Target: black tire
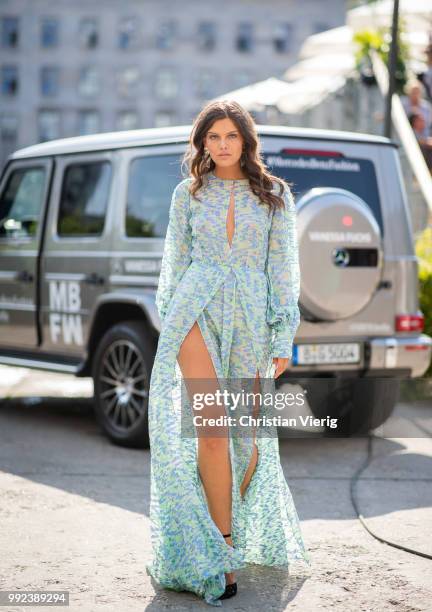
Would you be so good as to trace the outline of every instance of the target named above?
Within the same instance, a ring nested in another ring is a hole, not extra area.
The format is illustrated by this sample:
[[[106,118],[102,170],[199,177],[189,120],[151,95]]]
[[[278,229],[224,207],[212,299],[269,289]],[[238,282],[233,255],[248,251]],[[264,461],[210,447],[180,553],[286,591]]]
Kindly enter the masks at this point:
[[[400,393],[400,379],[392,378],[379,378],[335,379],[319,379],[306,383],[308,403],[313,415],[319,418],[337,418],[337,428],[326,427],[326,433],[331,436],[367,435],[370,431],[382,425],[391,415],[398,401]]]
[[[92,375],[94,383],[94,402],[96,418],[105,434],[117,445],[134,448],[149,448],[148,417],[148,396],[150,379],[154,358],[154,343],[143,321],[130,320],[115,325],[106,332],[99,343],[92,363]]]

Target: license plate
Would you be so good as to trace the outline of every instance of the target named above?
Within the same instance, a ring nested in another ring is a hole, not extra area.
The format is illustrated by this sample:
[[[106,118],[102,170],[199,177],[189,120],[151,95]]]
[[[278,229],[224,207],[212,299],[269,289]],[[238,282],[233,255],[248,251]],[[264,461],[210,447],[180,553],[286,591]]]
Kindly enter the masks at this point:
[[[293,356],[292,361],[293,365],[313,364],[356,363],[360,362],[360,343],[334,343],[328,344],[320,343],[318,344],[304,344],[298,345],[294,344],[293,349]]]

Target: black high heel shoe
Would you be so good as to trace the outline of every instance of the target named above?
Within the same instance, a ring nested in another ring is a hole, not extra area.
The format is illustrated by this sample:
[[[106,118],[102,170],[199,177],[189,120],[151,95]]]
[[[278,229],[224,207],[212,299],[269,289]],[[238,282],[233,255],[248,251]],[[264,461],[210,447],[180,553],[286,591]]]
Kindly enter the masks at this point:
[[[237,582],[234,582],[234,583],[226,585],[226,586],[224,593],[217,599],[226,599],[236,595],[237,591]],[[229,537],[231,537],[231,533],[223,535],[224,538]]]

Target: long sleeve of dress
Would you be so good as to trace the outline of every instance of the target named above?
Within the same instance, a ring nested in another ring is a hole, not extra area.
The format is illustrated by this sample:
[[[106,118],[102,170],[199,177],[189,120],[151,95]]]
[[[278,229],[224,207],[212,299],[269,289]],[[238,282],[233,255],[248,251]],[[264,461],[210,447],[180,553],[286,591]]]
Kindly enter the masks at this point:
[[[270,228],[266,269],[269,293],[268,298],[266,320],[273,330],[272,357],[292,357],[292,345],[295,334],[300,322],[300,313],[298,305],[300,290],[300,274],[296,219],[296,210],[293,196],[286,182],[283,197],[286,207],[274,210]]]
[[[169,219],[165,241],[157,292],[155,300],[161,321],[163,321],[177,286],[191,261],[191,247],[192,239],[190,221],[190,194],[188,188],[188,179],[184,179],[176,186],[173,192],[169,214]]]

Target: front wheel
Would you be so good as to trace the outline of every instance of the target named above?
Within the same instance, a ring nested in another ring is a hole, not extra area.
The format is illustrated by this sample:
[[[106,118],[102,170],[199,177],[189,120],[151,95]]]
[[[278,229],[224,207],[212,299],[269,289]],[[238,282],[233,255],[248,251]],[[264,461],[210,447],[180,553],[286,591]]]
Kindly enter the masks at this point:
[[[138,448],[149,448],[148,415],[148,401],[150,377],[154,359],[153,343],[143,322],[131,320],[116,324],[105,333],[97,348],[93,363],[92,374],[94,383],[95,413],[102,430],[117,445]]]

